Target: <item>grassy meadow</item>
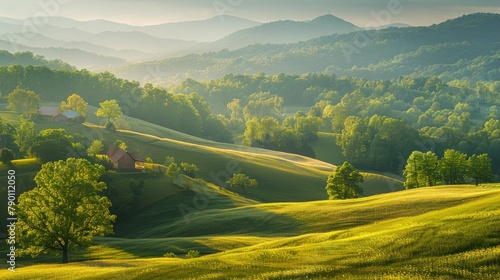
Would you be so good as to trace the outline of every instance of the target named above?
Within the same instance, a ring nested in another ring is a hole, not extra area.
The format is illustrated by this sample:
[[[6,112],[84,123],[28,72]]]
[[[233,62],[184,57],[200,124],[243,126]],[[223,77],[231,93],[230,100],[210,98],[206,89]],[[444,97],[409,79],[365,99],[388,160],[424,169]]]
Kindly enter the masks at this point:
[[[85,251],[73,253],[74,262],[67,265],[57,264],[54,257],[36,260],[22,259],[16,273],[5,271],[0,272],[1,279],[357,279],[498,279],[500,272],[499,206],[500,186],[496,185],[478,186],[446,186],[427,188],[373,196],[351,201],[321,201],[315,202],[258,204],[238,207],[233,210],[211,210],[201,211],[199,218],[191,220],[186,226],[204,230],[212,221],[218,230],[217,235],[205,231],[191,232],[192,237],[183,237],[181,225],[166,230],[178,237],[120,238],[96,238],[96,245]],[[189,259],[184,256],[189,249],[201,251],[201,257]],[[246,218],[255,223],[260,217],[264,222],[261,226],[249,227],[243,223]],[[134,228],[131,223],[129,230],[137,235],[143,233],[139,221]],[[177,257],[170,258],[162,257],[165,252],[176,253]],[[234,231],[233,226],[244,226],[245,232]],[[273,222],[274,215],[279,215],[281,223]],[[234,224],[236,218],[241,224]]]

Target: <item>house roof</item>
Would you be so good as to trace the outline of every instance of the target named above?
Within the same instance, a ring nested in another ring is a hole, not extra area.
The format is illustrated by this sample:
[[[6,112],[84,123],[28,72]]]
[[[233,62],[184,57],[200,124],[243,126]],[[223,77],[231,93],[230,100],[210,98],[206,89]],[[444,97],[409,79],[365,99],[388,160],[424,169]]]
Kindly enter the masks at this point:
[[[110,160],[113,162],[118,162],[124,155],[128,154],[133,160],[138,161],[144,161],[140,159],[138,159],[134,156],[128,152],[120,148],[110,157]],[[109,154],[108,155],[109,157]]]
[[[39,110],[40,114],[43,116],[56,116],[58,113],[59,109],[58,107],[42,106],[41,106]]]
[[[68,111],[61,113],[61,114],[70,119],[72,118],[76,118],[81,116],[80,114],[74,111]]]

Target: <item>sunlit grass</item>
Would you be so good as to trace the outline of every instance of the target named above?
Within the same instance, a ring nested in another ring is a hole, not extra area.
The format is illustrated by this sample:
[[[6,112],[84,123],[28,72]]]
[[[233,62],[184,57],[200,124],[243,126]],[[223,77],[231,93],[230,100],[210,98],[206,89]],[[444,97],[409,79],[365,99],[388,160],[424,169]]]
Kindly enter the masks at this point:
[[[297,203],[280,203],[256,206],[262,210],[312,223],[317,230],[327,229],[324,233],[313,232],[288,237],[280,236],[261,237],[257,234],[211,236],[138,239],[134,240],[106,238],[97,239],[98,244],[90,249],[92,255],[97,259],[64,265],[32,265],[18,269],[17,273],[0,272],[0,277],[8,279],[53,279],[55,275],[62,279],[334,279],[460,279],[498,279],[500,275],[500,237],[497,232],[500,227],[499,210],[500,188],[494,184],[481,187],[465,186],[447,186],[418,189],[348,201]],[[194,259],[186,259],[182,256],[189,250],[200,250],[202,257]],[[154,254],[173,252],[178,254],[179,258],[154,258]],[[336,226],[335,217],[345,222],[344,226]],[[363,222],[355,221],[364,215]],[[244,206],[243,210],[254,206]],[[328,209],[332,214],[327,217]],[[298,224],[298,229],[305,229]],[[274,224],[278,230],[280,225]]]

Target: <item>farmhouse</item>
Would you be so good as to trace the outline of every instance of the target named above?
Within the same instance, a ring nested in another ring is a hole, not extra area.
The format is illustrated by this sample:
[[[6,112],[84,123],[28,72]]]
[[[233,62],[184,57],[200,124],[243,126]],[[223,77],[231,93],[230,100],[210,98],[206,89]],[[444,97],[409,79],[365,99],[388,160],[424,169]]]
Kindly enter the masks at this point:
[[[144,160],[137,159],[137,158],[128,152],[120,148],[115,152],[113,146],[110,146],[108,150],[108,156],[110,159],[115,169],[127,169],[131,170],[136,169],[143,169],[144,167]]]
[[[51,120],[59,114],[59,107],[43,106],[41,106],[39,110],[40,116],[41,118]]]
[[[78,113],[74,111],[67,111],[59,114],[54,117],[54,120],[58,122],[67,123],[78,123],[83,122],[83,117]]]

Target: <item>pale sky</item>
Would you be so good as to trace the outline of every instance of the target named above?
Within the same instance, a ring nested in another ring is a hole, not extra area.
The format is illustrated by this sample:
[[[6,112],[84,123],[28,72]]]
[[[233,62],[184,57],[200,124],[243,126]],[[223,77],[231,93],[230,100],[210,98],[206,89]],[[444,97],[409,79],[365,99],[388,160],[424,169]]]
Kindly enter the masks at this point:
[[[405,23],[413,25],[428,25],[466,14],[477,12],[487,12],[500,13],[500,0],[494,0],[162,0],[147,0],[143,1],[125,0],[0,0],[0,17],[24,18],[48,14],[52,16],[61,16],[81,20],[103,19],[135,25],[147,25],[163,23],[206,19],[215,16],[223,14],[232,15],[262,22],[268,22],[282,19],[301,20],[308,20],[329,13],[362,27],[378,24],[383,25],[389,23]]]

